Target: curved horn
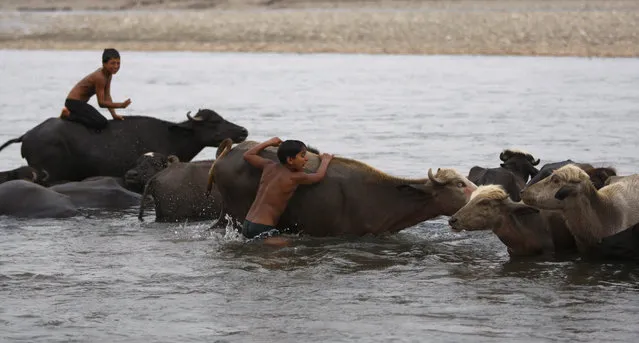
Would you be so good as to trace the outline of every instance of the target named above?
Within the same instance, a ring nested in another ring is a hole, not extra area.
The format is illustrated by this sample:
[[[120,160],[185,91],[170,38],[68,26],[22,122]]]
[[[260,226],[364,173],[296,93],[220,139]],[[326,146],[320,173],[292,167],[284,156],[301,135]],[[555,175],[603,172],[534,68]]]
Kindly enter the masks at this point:
[[[430,168],[429,167],[428,173],[428,177],[433,184],[441,186],[445,185],[446,183],[441,181],[436,178],[435,177],[432,173],[432,169]]]
[[[504,151],[500,153],[500,160],[504,161],[505,162],[509,156],[506,153],[506,151]]]
[[[540,163],[540,159],[537,159],[535,162],[534,158],[532,162],[531,160],[533,166],[535,166],[539,164]]]
[[[197,117],[191,117],[190,115],[191,111],[188,111],[186,115],[189,121],[201,121],[203,120],[202,118],[195,116]]]
[[[49,173],[44,169],[41,170],[44,175],[44,177],[40,179],[41,182],[45,182],[48,181],[49,177]]]

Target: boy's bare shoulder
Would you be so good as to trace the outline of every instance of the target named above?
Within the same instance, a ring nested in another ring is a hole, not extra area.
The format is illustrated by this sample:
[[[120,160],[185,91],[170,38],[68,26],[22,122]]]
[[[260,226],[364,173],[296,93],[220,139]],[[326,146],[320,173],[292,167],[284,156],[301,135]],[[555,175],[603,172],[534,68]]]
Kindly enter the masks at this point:
[[[107,79],[101,69],[98,69],[96,70],[87,76],[93,81],[107,81]]]

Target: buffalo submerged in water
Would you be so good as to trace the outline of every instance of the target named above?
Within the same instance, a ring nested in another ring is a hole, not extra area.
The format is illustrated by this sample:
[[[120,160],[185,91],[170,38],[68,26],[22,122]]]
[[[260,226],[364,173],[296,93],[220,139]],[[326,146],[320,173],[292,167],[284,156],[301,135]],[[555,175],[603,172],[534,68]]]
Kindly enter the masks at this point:
[[[359,161],[336,157],[329,164],[326,176],[322,181],[312,185],[299,185],[279,221],[278,228],[315,236],[357,235],[391,233],[399,231],[440,215],[451,215],[465,205],[476,186],[453,169],[439,169],[435,175],[429,168],[427,179],[408,179],[391,176]],[[243,154],[258,142],[248,141],[231,148],[232,143],[228,140],[220,145],[215,163],[211,166],[208,188],[215,184],[222,197],[224,214],[228,214],[235,219],[243,221],[256,195],[262,172],[244,160]],[[313,173],[319,166],[319,156],[308,151],[309,160],[304,169]],[[277,162],[276,148],[270,147],[260,152],[260,156]]]
[[[202,109],[193,118],[187,112],[187,121],[175,123],[149,117],[127,116],[124,121],[111,120],[106,128],[98,133],[80,124],[56,118],[50,118],[18,138],[10,140],[0,147],[0,151],[12,143],[22,142],[21,153],[31,167],[41,170],[46,170],[49,175],[48,182],[71,181],[80,181],[91,176],[107,176],[122,177],[135,163],[139,156],[150,151],[176,156],[182,161],[189,161],[199,153],[205,146],[218,146],[224,139],[228,138],[237,143],[245,140],[249,132],[244,128],[228,121],[212,110]]]

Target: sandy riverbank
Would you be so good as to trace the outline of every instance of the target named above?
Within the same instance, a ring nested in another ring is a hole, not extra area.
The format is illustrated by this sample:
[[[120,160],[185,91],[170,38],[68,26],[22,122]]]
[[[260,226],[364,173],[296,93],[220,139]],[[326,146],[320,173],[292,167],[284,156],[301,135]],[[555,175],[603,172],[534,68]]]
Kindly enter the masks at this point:
[[[36,0],[4,0],[0,5],[0,48],[35,49],[101,49],[107,45],[126,50],[256,51],[309,53],[318,52],[422,54],[486,54],[584,56],[639,56],[639,1],[605,0],[569,0],[547,1],[520,0],[360,1],[276,1],[239,0],[219,1],[189,0],[113,0],[62,0],[58,1]]]

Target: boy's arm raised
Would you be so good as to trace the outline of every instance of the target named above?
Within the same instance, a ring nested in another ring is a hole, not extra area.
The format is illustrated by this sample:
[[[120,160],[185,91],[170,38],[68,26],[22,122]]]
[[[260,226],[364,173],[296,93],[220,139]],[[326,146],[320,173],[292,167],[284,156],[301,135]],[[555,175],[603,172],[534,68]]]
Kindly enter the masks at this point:
[[[110,85],[111,83],[109,78],[109,81],[107,81],[105,89],[105,95],[106,99],[110,102],[113,102],[110,92]],[[114,119],[118,120],[122,120],[125,119],[121,116],[117,115],[114,108],[108,108],[108,110],[111,114]]]
[[[328,166],[334,155],[326,154],[321,154],[321,163],[317,171],[314,173],[306,174],[308,173],[301,172],[293,174],[292,178],[296,183],[301,184],[312,184],[321,181],[325,177]]]
[[[271,160],[266,159],[258,155],[261,151],[270,146],[278,146],[282,142],[280,138],[274,137],[269,140],[264,142],[257,145],[245,152],[243,156],[246,161],[253,166],[262,170],[267,164],[276,163]]]
[[[106,95],[106,80],[101,77],[97,77],[96,83],[96,90],[95,88],[98,104],[102,108],[126,108],[130,102],[130,100],[128,100],[123,103],[116,103],[109,100]]]

